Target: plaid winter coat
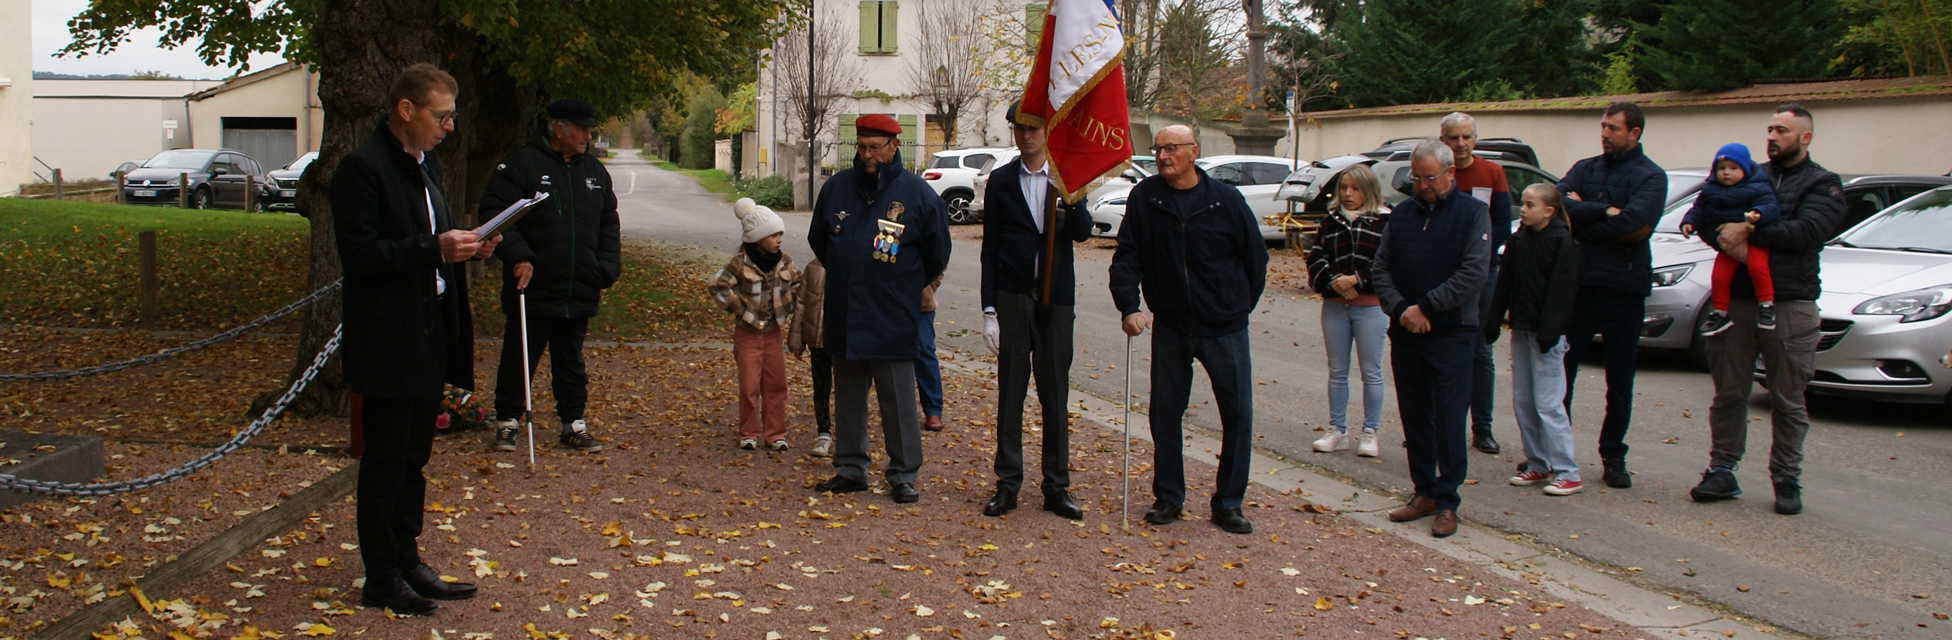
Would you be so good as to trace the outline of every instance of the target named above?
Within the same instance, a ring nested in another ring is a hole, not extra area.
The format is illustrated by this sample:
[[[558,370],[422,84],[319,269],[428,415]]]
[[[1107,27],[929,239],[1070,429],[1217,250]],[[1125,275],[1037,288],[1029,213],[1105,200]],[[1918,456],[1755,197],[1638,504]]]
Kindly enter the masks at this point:
[[[791,257],[782,253],[779,262],[771,273],[761,272],[742,249],[716,275],[707,288],[716,303],[734,316],[737,324],[758,332],[768,332],[785,328],[791,324],[800,285],[800,274],[794,269]]]
[[[1316,239],[1306,253],[1310,288],[1325,296],[1337,297],[1330,283],[1334,278],[1346,275],[1358,276],[1357,291],[1363,294],[1375,294],[1371,276],[1370,263],[1378,248],[1390,213],[1386,209],[1377,212],[1365,214],[1350,222],[1339,212],[1332,212],[1321,219]]]

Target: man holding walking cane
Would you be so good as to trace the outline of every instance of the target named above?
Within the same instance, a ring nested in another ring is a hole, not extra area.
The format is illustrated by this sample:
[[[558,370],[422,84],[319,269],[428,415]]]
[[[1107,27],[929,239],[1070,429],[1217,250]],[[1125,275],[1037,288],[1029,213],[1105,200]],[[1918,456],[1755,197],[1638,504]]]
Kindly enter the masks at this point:
[[[1031,376],[1036,378],[1042,417],[1041,486],[1044,509],[1070,520],[1082,519],[1083,513],[1069,492],[1068,375],[1072,360],[1075,294],[1073,243],[1089,240],[1093,220],[1081,202],[1053,207],[1058,195],[1047,164],[1045,127],[1017,121],[1020,102],[1012,104],[1007,114],[1021,157],[993,171],[984,196],[991,208],[985,217],[981,261],[984,335],[987,346],[998,358],[999,392],[996,459],[997,491],[982,513],[997,518],[1015,509],[1023,477],[1022,441],[1025,403]]]
[[[1223,530],[1241,535],[1253,532],[1241,509],[1248,482],[1252,445],[1252,383],[1248,320],[1264,290],[1268,253],[1255,216],[1237,189],[1209,178],[1194,162],[1200,152],[1191,129],[1179,124],[1160,129],[1151,148],[1160,172],[1133,187],[1110,270],[1110,289],[1128,337],[1154,327],[1149,421],[1155,448],[1154,503],[1144,520],[1157,526],[1178,520],[1186,497],[1182,452],[1182,422],[1190,393],[1193,360],[1199,360],[1208,372],[1222,421],[1222,449],[1210,520]],[[1144,303],[1157,315],[1157,324],[1141,310],[1141,289]]]
[[[586,453],[600,452],[604,447],[589,431],[584,418],[588,382],[582,352],[588,322],[598,311],[602,291],[613,285],[621,275],[619,208],[606,167],[586,151],[595,122],[592,105],[570,97],[547,105],[548,121],[529,144],[510,153],[496,169],[483,196],[479,211],[485,220],[513,203],[538,192],[550,196],[505,232],[496,254],[504,266],[502,309],[508,318],[498,371],[495,404],[497,418],[493,450],[514,452],[519,426],[515,418],[526,412],[530,378],[546,346],[550,354],[553,390],[560,424],[559,445]]]

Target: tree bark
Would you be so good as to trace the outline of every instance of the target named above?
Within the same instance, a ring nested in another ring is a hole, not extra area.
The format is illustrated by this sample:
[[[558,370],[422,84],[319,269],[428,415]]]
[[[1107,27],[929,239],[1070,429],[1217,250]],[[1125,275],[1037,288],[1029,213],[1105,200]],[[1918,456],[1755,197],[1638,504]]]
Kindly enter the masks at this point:
[[[329,194],[333,170],[344,155],[364,142],[384,115],[387,92],[396,73],[414,63],[429,62],[450,71],[461,88],[457,101],[457,130],[438,150],[448,194],[456,194],[453,211],[459,223],[471,222],[484,184],[499,157],[522,142],[534,110],[534,89],[518,87],[499,65],[489,63],[481,38],[440,22],[439,0],[319,0],[314,30],[319,55],[320,97],[325,116],[319,156],[303,177],[297,205],[310,221],[308,288],[313,291],[340,279],[341,271]],[[300,377],[341,323],[341,298],[335,292],[304,311],[294,362],[286,384]],[[301,416],[344,415],[349,402],[340,359],[336,355],[287,410]],[[252,413],[260,412],[284,392],[282,388],[261,394],[253,403]]]

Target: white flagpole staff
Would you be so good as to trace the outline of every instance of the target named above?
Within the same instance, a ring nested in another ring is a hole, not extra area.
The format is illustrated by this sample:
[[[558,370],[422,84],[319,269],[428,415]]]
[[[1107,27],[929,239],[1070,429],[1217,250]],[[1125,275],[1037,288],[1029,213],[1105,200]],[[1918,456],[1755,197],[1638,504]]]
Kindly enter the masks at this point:
[[[1123,403],[1124,407],[1124,416],[1122,423],[1124,430],[1124,450],[1121,475],[1122,481],[1122,514],[1121,525],[1122,529],[1129,529],[1129,471],[1131,398],[1132,336],[1128,335],[1125,350],[1125,378]]]
[[[520,328],[520,338],[522,342],[525,399],[524,406],[524,418],[528,443],[529,465],[532,472],[535,462],[533,429],[532,384],[532,369],[529,365],[530,359],[526,318],[526,288],[518,288],[518,305]]]

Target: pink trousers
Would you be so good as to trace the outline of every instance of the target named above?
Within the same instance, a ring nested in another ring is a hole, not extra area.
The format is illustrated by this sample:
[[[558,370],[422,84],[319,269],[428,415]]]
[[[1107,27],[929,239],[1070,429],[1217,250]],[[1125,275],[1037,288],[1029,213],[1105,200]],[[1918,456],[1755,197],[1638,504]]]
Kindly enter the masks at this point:
[[[734,329],[733,352],[738,367],[740,388],[738,437],[757,440],[762,445],[786,438],[784,411],[787,397],[783,339],[781,331],[757,332],[741,326]]]

